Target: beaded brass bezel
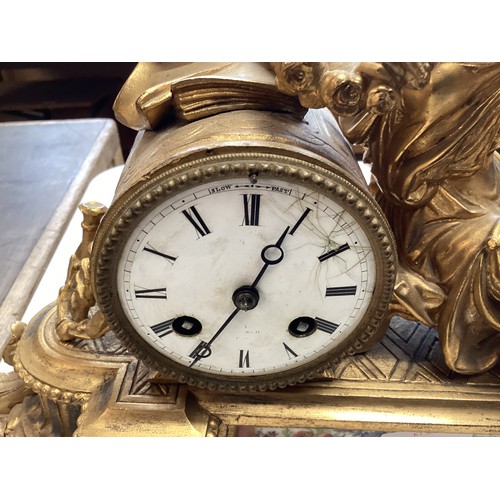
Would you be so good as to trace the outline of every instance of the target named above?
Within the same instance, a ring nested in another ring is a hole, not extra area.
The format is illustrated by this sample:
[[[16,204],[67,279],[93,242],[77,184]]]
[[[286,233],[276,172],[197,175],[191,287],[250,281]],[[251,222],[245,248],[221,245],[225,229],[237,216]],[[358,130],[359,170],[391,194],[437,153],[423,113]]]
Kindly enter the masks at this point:
[[[186,159],[174,166],[165,165],[155,169],[151,175],[139,182],[115,200],[102,221],[96,235],[91,258],[93,286],[98,304],[113,331],[129,350],[150,367],[168,377],[189,385],[216,390],[241,391],[251,391],[281,388],[315,378],[325,370],[334,367],[341,359],[362,349],[376,332],[384,317],[393,291],[396,270],[395,247],[391,231],[378,205],[366,191],[357,186],[352,175],[342,173],[342,167],[317,159],[291,157],[286,155],[247,151],[239,153],[216,154],[206,158]],[[365,231],[373,248],[377,272],[373,298],[358,328],[342,343],[312,362],[278,373],[250,376],[213,375],[180,365],[157,351],[143,340],[129,322],[119,301],[117,287],[117,267],[125,242],[140,220],[157,206],[183,190],[215,180],[257,174],[260,179],[285,179],[305,185],[333,199],[351,213]]]

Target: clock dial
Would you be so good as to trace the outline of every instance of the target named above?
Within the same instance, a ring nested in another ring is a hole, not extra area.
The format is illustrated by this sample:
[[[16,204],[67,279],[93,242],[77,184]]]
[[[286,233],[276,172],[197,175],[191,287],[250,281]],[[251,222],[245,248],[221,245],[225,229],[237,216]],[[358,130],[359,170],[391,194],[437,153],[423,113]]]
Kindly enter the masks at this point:
[[[310,185],[271,178],[260,178],[256,184],[249,183],[248,177],[234,177],[197,185],[177,193],[142,216],[123,244],[116,274],[116,286],[121,307],[128,323],[151,351],[184,373],[249,380],[266,375],[279,374],[327,362],[366,319],[374,294],[377,273],[373,239],[360,217],[343,202],[313,189]]]

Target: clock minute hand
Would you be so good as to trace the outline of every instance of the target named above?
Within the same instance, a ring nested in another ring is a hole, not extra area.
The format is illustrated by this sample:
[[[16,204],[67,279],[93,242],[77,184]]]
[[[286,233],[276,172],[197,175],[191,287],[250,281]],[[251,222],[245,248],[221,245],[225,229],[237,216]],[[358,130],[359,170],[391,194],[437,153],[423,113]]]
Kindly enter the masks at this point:
[[[208,342],[201,341],[191,354],[190,356],[194,358],[189,367],[190,368],[202,358],[210,356],[211,352],[210,346],[217,338],[227,326],[234,318],[241,309],[237,307],[226,320]]]
[[[284,258],[284,253],[281,246],[290,228],[288,225],[275,244],[266,246],[261,252],[261,257],[264,262],[263,267],[250,287],[244,287],[242,288],[255,290],[256,284],[259,282],[267,268],[271,265],[279,263]],[[237,306],[236,308],[207,343],[202,340],[189,356],[194,358],[189,367],[190,368],[202,358],[210,356],[211,352],[210,346],[234,318],[240,310],[247,310],[248,306],[246,300],[242,300],[241,305],[237,299],[236,301],[234,296],[240,288],[233,295],[233,299]],[[258,293],[255,291],[256,296],[256,300],[255,304],[252,308],[256,306],[258,302]]]

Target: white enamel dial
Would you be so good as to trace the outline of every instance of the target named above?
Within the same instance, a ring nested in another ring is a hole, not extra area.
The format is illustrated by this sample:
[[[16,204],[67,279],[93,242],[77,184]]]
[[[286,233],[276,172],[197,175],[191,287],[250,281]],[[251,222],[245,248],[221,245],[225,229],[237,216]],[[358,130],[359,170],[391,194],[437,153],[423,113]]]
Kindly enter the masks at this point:
[[[365,316],[373,296],[376,272],[374,254],[366,232],[348,211],[331,198],[313,191],[310,187],[286,181],[261,179],[253,186],[247,177],[212,182],[188,189],[168,200],[143,217],[125,243],[118,266],[117,283],[119,300],[129,322],[146,343],[167,359],[191,371],[235,377],[248,377],[277,373],[309,364],[333,350],[353,332]]]

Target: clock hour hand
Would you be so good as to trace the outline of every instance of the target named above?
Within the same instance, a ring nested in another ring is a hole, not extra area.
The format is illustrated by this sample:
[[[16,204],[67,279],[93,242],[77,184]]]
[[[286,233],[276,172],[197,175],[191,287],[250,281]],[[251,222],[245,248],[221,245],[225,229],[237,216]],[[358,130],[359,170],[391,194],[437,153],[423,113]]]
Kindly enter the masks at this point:
[[[277,264],[282,261],[284,257],[284,253],[281,246],[290,228],[288,225],[276,243],[271,245],[267,245],[261,252],[261,258],[264,262],[264,265],[252,284],[250,288],[255,288],[265,272],[269,266]]]
[[[282,261],[284,257],[284,253],[281,246],[290,228],[288,225],[275,244],[267,245],[261,252],[261,258],[264,262],[264,265],[251,285],[246,285],[239,288],[233,293],[232,299],[237,308],[241,310],[250,310],[255,308],[258,304],[260,296],[256,287],[269,266],[277,264]]]

